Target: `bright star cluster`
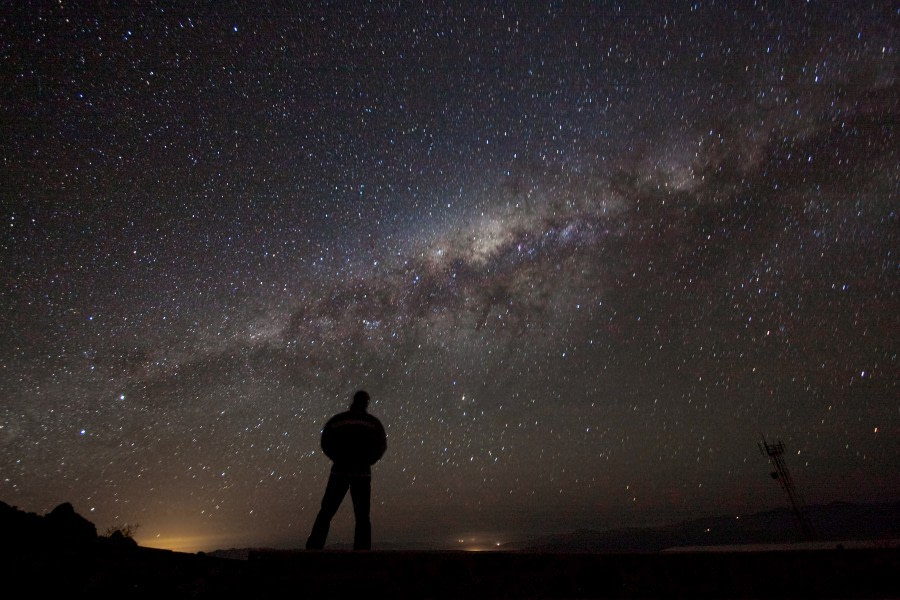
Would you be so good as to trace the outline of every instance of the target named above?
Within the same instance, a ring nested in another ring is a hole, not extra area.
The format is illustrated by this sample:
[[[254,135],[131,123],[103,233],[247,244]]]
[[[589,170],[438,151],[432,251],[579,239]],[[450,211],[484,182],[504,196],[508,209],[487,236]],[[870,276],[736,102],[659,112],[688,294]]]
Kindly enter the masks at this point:
[[[513,2],[247,4],[146,2],[121,7],[62,1],[21,3],[3,8],[0,168],[3,335],[0,357],[0,500],[40,514],[67,500],[100,527],[137,522],[140,543],[189,549],[237,546],[302,546],[321,499],[329,466],[318,445],[321,426],[362,387],[388,432],[388,452],[373,474],[374,543],[448,547],[476,535],[500,541],[537,533],[657,523],[722,512],[738,514],[785,505],[757,444],[761,435],[785,441],[789,468],[808,503],[889,501],[900,498],[897,384],[899,194],[897,8],[890,2]],[[352,539],[352,513],[344,507],[335,523],[335,542]]]

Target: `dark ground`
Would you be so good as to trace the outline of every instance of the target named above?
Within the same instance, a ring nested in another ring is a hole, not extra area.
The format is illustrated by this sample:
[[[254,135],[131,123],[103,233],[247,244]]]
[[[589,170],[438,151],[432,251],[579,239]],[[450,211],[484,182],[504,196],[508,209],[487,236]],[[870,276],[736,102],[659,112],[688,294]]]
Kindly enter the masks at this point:
[[[143,548],[119,532],[99,537],[94,524],[76,513],[70,503],[64,503],[42,517],[0,502],[0,591],[6,596],[11,589],[18,597],[137,598],[445,598],[900,598],[900,547],[894,544],[864,548],[793,549],[788,551],[761,551],[657,552],[507,552],[331,551],[320,552],[257,550],[248,552],[248,561]]]
[[[243,561],[135,547],[96,544],[55,548],[6,549],[2,558],[4,589],[25,589],[30,594],[93,598],[119,597],[124,598],[322,598],[376,597],[399,598],[723,598],[900,598],[900,548],[737,553],[551,554],[438,552],[319,552],[257,551]]]

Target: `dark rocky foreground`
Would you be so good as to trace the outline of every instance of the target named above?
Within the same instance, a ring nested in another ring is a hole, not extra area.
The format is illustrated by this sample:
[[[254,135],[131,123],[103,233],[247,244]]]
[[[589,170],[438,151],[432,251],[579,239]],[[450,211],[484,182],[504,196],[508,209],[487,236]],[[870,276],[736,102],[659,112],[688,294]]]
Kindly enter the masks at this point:
[[[257,551],[244,561],[134,547],[116,547],[106,543],[50,548],[6,549],[2,558],[4,587],[52,597],[191,598],[322,598],[380,597],[395,598],[648,598],[661,597],[712,598],[900,598],[900,548],[743,553],[553,554],[434,552],[317,552]]]
[[[63,504],[44,516],[23,512],[0,501],[0,581],[18,597],[143,598],[531,598],[900,598],[900,547],[740,552],[715,551],[670,553],[428,552],[317,552],[258,550],[249,552],[248,561],[143,548],[121,535],[98,536],[94,525],[76,513],[70,504]]]

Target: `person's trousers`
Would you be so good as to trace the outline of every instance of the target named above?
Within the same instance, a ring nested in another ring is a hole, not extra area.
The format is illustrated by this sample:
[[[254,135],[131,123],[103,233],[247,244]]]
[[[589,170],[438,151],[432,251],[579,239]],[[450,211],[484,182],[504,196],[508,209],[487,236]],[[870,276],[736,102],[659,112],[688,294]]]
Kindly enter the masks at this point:
[[[349,489],[354,510],[355,522],[354,550],[369,550],[371,545],[370,501],[371,489],[371,476],[367,474],[350,474],[335,472],[331,472],[318,515],[306,544],[306,549],[315,550],[324,548],[331,521]]]

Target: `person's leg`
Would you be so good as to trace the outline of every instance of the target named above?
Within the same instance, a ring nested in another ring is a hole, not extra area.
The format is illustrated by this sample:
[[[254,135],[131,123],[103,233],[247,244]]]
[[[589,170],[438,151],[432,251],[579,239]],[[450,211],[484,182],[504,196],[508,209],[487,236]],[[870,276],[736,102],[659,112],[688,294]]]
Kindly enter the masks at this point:
[[[354,509],[355,523],[354,550],[369,550],[371,546],[370,501],[371,489],[371,478],[368,476],[358,476],[352,478],[350,485],[350,491]]]
[[[328,481],[319,512],[316,519],[311,533],[306,543],[306,548],[310,550],[319,550],[324,548],[331,521],[338,509],[349,487],[349,479],[345,474],[331,473]]]

